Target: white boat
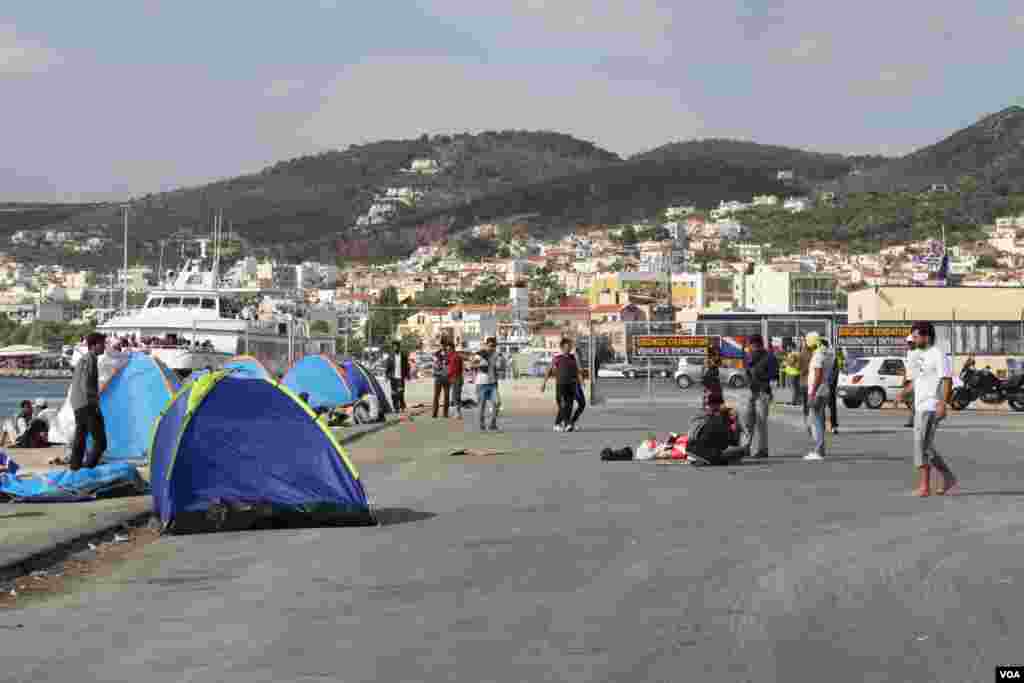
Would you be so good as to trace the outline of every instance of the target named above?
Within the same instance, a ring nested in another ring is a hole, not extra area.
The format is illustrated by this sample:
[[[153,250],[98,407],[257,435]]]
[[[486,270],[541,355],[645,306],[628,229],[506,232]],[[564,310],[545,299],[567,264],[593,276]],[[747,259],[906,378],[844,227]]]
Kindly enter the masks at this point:
[[[290,361],[308,353],[334,353],[335,340],[332,336],[311,334],[307,322],[290,314],[258,319],[254,308],[243,305],[245,301],[262,295],[283,294],[270,290],[218,288],[214,271],[203,269],[199,260],[190,259],[169,287],[151,290],[143,307],[122,312],[97,327],[99,332],[120,337],[132,336],[168,367],[183,376],[196,369],[217,369],[236,354],[258,357],[271,371],[284,372]]]

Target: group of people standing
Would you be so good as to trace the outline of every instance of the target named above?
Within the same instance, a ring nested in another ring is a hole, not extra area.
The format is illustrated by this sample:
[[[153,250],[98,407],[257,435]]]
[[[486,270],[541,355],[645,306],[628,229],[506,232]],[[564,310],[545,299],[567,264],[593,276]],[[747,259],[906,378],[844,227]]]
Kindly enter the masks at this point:
[[[957,485],[957,479],[934,447],[936,430],[947,414],[947,407],[952,397],[952,362],[935,344],[934,324],[925,321],[913,323],[908,341],[904,398],[912,407],[912,417],[906,426],[914,428],[914,462],[918,472],[917,496],[931,495],[931,476],[933,469],[941,478],[934,492],[941,496]],[[831,412],[831,431],[838,434],[837,393],[838,376],[845,366],[842,350],[832,353],[827,339],[813,332],[806,336],[803,347],[798,355],[787,357],[784,375],[796,379],[793,403],[802,405],[805,422],[813,444],[811,451],[804,456],[804,460],[819,461],[827,458],[826,413]],[[767,421],[773,399],[771,381],[777,374],[772,354],[765,350],[763,338],[758,334],[749,338],[750,352],[746,360],[750,392],[743,414],[748,444],[753,457],[767,457]]]
[[[479,426],[481,431],[500,431],[497,420],[500,409],[500,395],[498,389],[498,379],[502,369],[496,338],[490,337],[485,340],[483,348],[467,360],[464,356],[464,351],[458,350],[450,339],[442,338],[439,350],[433,356],[433,389],[432,416],[435,420],[440,416],[449,419],[450,405],[454,406],[455,418],[463,418],[463,390],[467,368],[472,372],[477,394],[477,407],[479,411]],[[400,343],[396,341],[385,361],[385,373],[389,381],[394,408],[398,411],[407,410],[404,394],[405,384],[412,377],[408,355],[402,351]]]

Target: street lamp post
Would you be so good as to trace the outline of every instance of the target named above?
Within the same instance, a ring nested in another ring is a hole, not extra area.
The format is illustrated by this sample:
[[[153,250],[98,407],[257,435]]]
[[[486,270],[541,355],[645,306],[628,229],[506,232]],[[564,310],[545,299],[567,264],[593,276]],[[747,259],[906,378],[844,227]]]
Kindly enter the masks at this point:
[[[123,310],[127,311],[128,305],[128,215],[129,205],[123,205],[124,217],[124,266],[123,275],[124,279],[123,300]]]

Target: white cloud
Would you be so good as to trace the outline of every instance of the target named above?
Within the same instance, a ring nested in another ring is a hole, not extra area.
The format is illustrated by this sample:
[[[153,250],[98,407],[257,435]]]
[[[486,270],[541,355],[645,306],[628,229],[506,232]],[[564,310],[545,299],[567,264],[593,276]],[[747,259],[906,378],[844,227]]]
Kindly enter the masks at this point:
[[[62,60],[56,52],[35,41],[23,38],[18,35],[13,25],[0,24],[0,76],[9,75],[27,75],[44,72],[50,67],[60,64]]]
[[[274,98],[285,98],[301,90],[305,87],[305,82],[300,80],[290,79],[279,79],[271,82],[265,89],[263,93],[265,97]]]
[[[849,93],[860,96],[875,96],[886,97],[911,95],[930,79],[932,72],[925,65],[898,65],[885,67],[873,77],[866,78],[855,81],[850,85]]]
[[[802,38],[794,45],[789,45],[773,50],[773,55],[776,61],[785,62],[825,62],[830,60],[832,56],[832,42],[829,36],[822,35],[818,36],[806,36]]]
[[[673,10],[660,0],[606,0],[600,3],[589,0],[492,0],[486,3],[475,0],[424,0],[425,7],[435,15],[460,22],[469,19],[496,19],[502,21],[508,29],[495,39],[504,47],[528,48],[532,46],[553,47],[568,49],[591,48],[598,49],[609,55],[636,54],[659,56],[670,54],[675,44],[673,33]]]
[[[380,59],[346,68],[323,92],[322,106],[300,130],[300,136],[321,147],[337,147],[377,139],[415,137],[424,133],[513,129],[554,130],[590,140],[610,150],[625,155],[652,148],[669,140],[697,136],[703,128],[702,120],[682,102],[676,89],[663,89],[651,82],[610,81],[601,74],[584,68],[552,65],[532,66],[500,66],[462,63],[441,59]]]

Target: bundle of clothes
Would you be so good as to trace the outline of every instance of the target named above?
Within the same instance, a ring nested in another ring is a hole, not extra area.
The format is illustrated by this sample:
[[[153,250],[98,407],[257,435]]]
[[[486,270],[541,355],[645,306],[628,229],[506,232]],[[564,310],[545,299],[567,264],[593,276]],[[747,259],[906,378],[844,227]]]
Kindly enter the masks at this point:
[[[662,443],[653,438],[643,442],[636,448],[626,447],[616,450],[605,448],[601,453],[601,460],[606,461],[648,460],[663,459],[682,460],[694,466],[725,466],[737,463],[749,454],[749,439],[744,439],[742,427],[734,410],[725,406],[721,392],[712,392],[706,396],[704,413],[693,418],[686,434],[671,434]]]

